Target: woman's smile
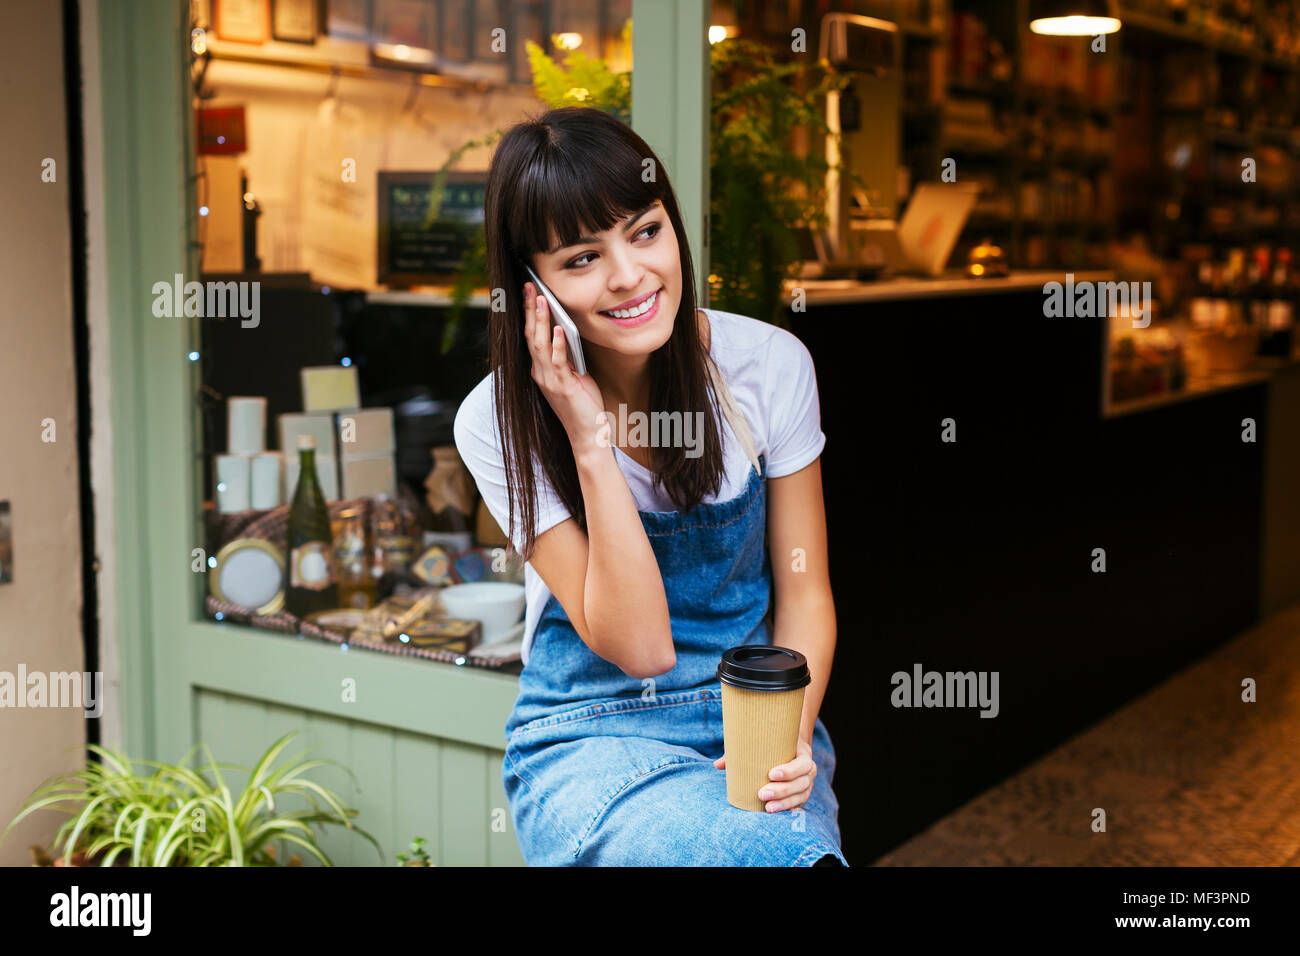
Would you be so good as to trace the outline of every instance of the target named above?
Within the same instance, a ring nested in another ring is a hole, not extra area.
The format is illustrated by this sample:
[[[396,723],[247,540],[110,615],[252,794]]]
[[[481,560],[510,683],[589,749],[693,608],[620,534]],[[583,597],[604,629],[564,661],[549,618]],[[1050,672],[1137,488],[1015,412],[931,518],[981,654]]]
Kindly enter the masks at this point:
[[[663,288],[660,288],[631,308],[625,310],[621,309],[614,312],[601,311],[597,313],[617,325],[626,328],[632,328],[645,324],[655,317],[659,311],[660,299]]]

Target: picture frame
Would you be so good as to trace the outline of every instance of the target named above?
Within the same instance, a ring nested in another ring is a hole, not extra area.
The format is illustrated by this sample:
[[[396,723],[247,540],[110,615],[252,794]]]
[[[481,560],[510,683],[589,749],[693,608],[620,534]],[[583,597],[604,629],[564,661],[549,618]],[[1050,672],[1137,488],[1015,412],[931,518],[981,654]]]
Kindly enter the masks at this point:
[[[423,0],[373,0],[372,10],[370,59],[374,65],[423,71],[435,71],[438,60],[438,7]]]
[[[14,577],[11,509],[9,500],[0,501],[0,584],[13,583]]]
[[[408,288],[415,285],[448,285],[455,281],[465,246],[473,232],[482,225],[483,210],[482,203],[486,185],[487,171],[450,171],[445,174],[443,210],[433,229],[424,229],[424,221],[436,171],[379,171],[377,192],[377,281],[390,288]]]
[[[438,30],[441,43],[439,54],[443,60],[463,64],[469,62],[472,56],[472,31],[473,0],[443,0],[439,4],[439,25]]]
[[[598,58],[602,57],[605,31],[606,7],[604,0],[547,0],[545,27],[548,39],[555,34],[578,34],[581,38],[580,52]],[[562,57],[565,51],[561,49],[556,51]]]
[[[545,29],[546,10],[544,4],[538,0],[519,1],[510,6],[509,47],[507,51],[509,59],[508,83],[531,85],[531,68],[527,54],[526,41],[530,40],[547,50],[548,44]]]
[[[319,31],[319,7],[318,0],[272,0],[271,21],[271,34],[276,41],[314,45]]]
[[[268,40],[270,32],[270,0],[212,0],[212,23],[214,31],[219,40],[256,45],[262,45]]]
[[[360,40],[369,42],[371,29],[372,13],[370,0],[324,0],[326,12],[324,18],[325,34],[329,37],[342,40]]]
[[[496,52],[492,48],[493,39],[492,31],[497,28],[509,28],[501,0],[471,0],[471,25],[470,54],[473,61],[501,64],[510,51],[508,46],[505,54]]]
[[[195,110],[197,134],[196,139],[197,154],[202,155],[237,155],[247,150],[245,109],[243,105],[221,107],[203,106]]]

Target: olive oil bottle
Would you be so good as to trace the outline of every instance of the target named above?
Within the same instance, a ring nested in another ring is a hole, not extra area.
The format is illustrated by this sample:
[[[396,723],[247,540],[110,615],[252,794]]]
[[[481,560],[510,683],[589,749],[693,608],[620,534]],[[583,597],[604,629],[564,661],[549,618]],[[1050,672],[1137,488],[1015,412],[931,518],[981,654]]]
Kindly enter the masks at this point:
[[[327,504],[319,483],[315,465],[315,437],[301,434],[297,440],[300,463],[299,475],[290,510],[287,537],[287,556],[285,610],[301,618],[316,611],[338,608],[338,591],[333,540]]]

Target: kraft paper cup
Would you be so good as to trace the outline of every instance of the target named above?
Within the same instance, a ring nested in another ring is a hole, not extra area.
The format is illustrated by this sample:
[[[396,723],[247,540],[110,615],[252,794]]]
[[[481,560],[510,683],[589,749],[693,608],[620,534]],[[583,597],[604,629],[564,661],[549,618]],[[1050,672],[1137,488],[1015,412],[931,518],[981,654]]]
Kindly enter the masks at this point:
[[[725,651],[718,669],[723,713],[724,751],[728,804],[743,810],[765,812],[765,803],[757,797],[761,788],[770,781],[768,774],[773,767],[790,761],[795,757],[806,687],[811,681],[805,656],[792,649],[771,645],[746,645]]]

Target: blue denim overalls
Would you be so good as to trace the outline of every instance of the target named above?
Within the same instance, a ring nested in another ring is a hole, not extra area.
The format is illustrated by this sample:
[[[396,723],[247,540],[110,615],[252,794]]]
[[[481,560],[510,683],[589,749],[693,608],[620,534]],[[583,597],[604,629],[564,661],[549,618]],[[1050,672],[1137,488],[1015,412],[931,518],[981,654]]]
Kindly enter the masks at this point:
[[[528,865],[721,866],[811,866],[828,854],[848,865],[840,849],[837,800],[831,787],[836,755],[823,721],[816,720],[811,748],[818,770],[810,797],[801,808],[773,813],[740,810],[726,802],[725,771],[712,765],[723,752],[721,692],[716,672],[723,651],[738,645],[772,643],[766,616],[771,593],[771,568],[766,546],[765,460],[755,455],[746,423],[715,366],[709,366],[725,416],[752,460],[745,490],[728,501],[701,504],[689,511],[638,512],[658,563],[667,596],[676,656],[675,668],[650,680],[633,679],[586,647],[553,594],[538,621],[518,697],[507,723],[503,783],[523,855]]]

